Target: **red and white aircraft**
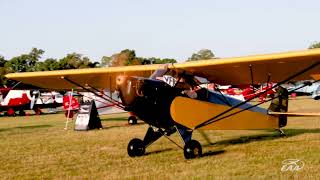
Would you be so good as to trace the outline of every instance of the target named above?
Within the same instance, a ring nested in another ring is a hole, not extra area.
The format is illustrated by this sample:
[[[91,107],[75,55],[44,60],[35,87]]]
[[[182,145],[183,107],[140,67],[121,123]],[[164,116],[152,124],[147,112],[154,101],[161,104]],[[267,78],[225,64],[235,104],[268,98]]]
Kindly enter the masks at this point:
[[[59,93],[55,92],[40,93],[39,91],[23,90],[14,90],[10,88],[0,88],[0,114],[11,116],[18,115],[26,115],[25,110],[34,110],[35,114],[39,115],[40,114],[42,113],[41,109],[48,108],[54,108],[58,107],[62,105],[62,97]]]

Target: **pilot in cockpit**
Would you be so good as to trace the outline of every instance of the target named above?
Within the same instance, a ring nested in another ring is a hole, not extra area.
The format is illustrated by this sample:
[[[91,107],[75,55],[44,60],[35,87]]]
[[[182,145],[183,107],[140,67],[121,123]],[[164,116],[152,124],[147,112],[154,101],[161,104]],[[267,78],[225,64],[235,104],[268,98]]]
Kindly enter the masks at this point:
[[[165,64],[165,65],[161,67],[153,73],[150,77],[152,79],[162,80],[163,81],[170,85],[170,86],[175,87],[182,90],[181,93],[182,94],[187,96],[191,98],[197,98],[197,92],[196,92],[198,84],[195,82],[193,76],[185,74],[183,76],[179,76],[178,78],[172,77],[176,75],[177,76],[177,73],[173,71],[171,71],[172,76],[170,75],[165,75],[170,71],[167,64]]]

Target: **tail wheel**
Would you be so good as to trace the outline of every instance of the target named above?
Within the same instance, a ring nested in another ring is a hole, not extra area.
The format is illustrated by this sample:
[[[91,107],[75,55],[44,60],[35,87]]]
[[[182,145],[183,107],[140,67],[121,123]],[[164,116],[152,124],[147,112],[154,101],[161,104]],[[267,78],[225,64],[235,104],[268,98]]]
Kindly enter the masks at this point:
[[[192,141],[187,142],[184,147],[184,155],[185,159],[190,159],[197,158],[202,156],[202,149],[201,145],[198,141],[194,140],[190,140]]]
[[[134,116],[129,116],[128,120],[128,124],[132,125],[137,124],[137,118]]]
[[[132,139],[129,143],[127,149],[128,155],[131,157],[141,156],[144,155],[145,151],[145,147],[143,141],[139,139],[135,138],[136,139]]]

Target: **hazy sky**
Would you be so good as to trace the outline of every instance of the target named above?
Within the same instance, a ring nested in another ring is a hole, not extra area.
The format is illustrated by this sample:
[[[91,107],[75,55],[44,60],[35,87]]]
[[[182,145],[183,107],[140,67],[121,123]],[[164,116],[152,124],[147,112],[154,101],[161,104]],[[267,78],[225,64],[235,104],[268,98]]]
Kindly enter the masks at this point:
[[[45,50],[45,58],[49,57],[60,58],[68,53],[77,52],[89,57],[98,62],[104,54],[108,56],[127,48],[135,50],[137,55],[147,57],[175,58],[181,61],[190,57],[192,53],[204,48],[210,49],[219,57],[225,57],[305,49],[314,41],[320,41],[320,1],[314,0],[269,0],[264,2],[256,0],[175,0],[117,0],[111,1],[102,0],[0,0],[0,55],[10,58],[30,51],[33,46]]]

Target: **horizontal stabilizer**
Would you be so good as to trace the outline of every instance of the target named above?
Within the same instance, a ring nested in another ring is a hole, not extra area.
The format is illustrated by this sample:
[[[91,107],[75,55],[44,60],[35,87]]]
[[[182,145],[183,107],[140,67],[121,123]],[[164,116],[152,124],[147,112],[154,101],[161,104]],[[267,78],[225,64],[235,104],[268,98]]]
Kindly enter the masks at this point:
[[[294,116],[320,116],[320,112],[268,112],[269,115],[279,115]]]

